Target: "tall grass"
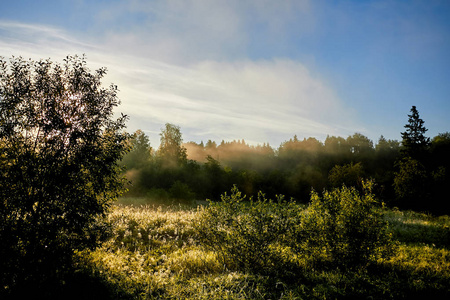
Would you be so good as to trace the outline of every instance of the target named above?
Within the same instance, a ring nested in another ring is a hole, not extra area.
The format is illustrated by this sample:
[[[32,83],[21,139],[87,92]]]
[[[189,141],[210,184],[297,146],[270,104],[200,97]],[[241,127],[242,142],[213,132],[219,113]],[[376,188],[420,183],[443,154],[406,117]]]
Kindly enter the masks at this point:
[[[196,233],[193,226],[197,209],[182,209],[176,206],[163,207],[159,206],[116,206],[109,216],[112,231],[111,238],[100,248],[94,251],[78,252],[79,267],[92,276],[101,278],[103,282],[110,290],[110,294],[121,298],[140,299],[181,298],[202,299],[237,299],[262,298],[258,286],[260,281],[256,280],[254,276],[237,272],[230,272],[218,261],[216,253],[205,249],[198,244]]]
[[[262,272],[249,265],[229,262],[241,254],[250,258],[253,250],[254,257],[269,259],[259,264],[269,263],[276,268],[283,268],[287,265],[299,262],[298,256],[293,258],[293,245],[280,243],[267,229],[265,234],[272,239],[267,246],[256,236],[256,248],[250,244],[245,248],[246,242],[242,239],[231,257],[224,258],[223,253],[207,244],[198,229],[201,219],[207,207],[197,209],[177,206],[114,206],[107,220],[110,225],[110,237],[98,250],[77,252],[77,271],[108,291],[106,295],[113,299],[265,299],[338,299],[342,298],[405,299],[423,297],[446,300],[450,294],[450,245],[448,237],[450,224],[449,217],[434,218],[423,214],[393,210],[378,210],[388,223],[390,232],[397,246],[392,256],[378,257],[373,263],[354,269],[342,268],[339,263],[313,267],[290,268],[287,277],[263,268]],[[251,220],[238,211],[235,219],[257,227],[259,222],[277,222],[277,209],[274,203],[255,201],[254,207],[246,203],[246,213],[258,217]],[[295,208],[301,217],[306,213],[304,208],[288,204],[292,214]],[[250,229],[242,229],[241,234],[250,240],[255,233]],[[282,249],[287,256],[272,256]],[[236,223],[224,231],[234,230],[240,226]],[[209,226],[223,226],[227,220],[220,216],[224,223]],[[281,239],[289,237],[288,230]],[[234,251],[231,244],[228,249]],[[217,231],[221,228],[210,228]]]

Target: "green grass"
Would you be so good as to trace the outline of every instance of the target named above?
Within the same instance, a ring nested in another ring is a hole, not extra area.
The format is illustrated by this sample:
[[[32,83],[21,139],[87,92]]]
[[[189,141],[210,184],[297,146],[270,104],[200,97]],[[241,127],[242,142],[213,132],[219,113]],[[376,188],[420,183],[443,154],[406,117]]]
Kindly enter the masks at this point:
[[[448,217],[435,218],[422,214],[392,210],[385,211],[384,216],[397,243],[395,254],[388,259],[382,259],[366,268],[345,271],[338,268],[324,268],[320,269],[304,268],[293,277],[280,279],[236,270],[230,270],[222,264],[216,253],[206,249],[199,241],[194,224],[199,211],[194,208],[175,206],[127,206],[119,205],[114,207],[108,219],[112,227],[112,237],[95,251],[78,252],[76,261],[78,280],[83,283],[87,282],[105,298],[119,299],[340,299],[344,298],[397,299],[423,298],[444,299],[450,297],[450,254],[449,231],[450,221]]]

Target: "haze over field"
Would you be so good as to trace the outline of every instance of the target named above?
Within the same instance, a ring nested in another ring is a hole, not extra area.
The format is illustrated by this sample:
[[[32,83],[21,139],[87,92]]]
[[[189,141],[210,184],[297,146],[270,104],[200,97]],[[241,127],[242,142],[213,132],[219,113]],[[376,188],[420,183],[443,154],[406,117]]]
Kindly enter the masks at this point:
[[[450,84],[450,3],[446,1],[201,1],[168,1],[120,0],[33,1],[4,1],[0,13],[0,55],[6,57],[16,56],[44,58],[60,61],[68,54],[86,54],[91,68],[106,66],[109,71],[106,80],[119,86],[122,103],[120,110],[130,116],[128,131],[133,132],[139,128],[149,135],[153,147],[158,147],[160,130],[166,122],[180,125],[185,141],[245,139],[248,143],[268,143],[276,147],[296,134],[299,138],[314,137],[323,140],[327,134],[345,136],[359,132],[376,141],[381,134],[390,139],[399,139],[411,107],[416,104],[431,137],[450,129]]]

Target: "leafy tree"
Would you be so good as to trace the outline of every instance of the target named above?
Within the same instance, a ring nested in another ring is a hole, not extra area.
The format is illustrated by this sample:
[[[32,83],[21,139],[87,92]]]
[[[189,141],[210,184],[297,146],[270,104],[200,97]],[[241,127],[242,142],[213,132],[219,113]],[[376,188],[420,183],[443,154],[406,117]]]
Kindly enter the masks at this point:
[[[395,173],[394,184],[394,188],[397,196],[398,206],[405,208],[414,209],[418,210],[426,206],[430,188],[429,183],[429,177],[425,166],[419,161],[410,157],[407,157],[397,162],[398,171]]]
[[[186,162],[187,160],[186,148],[182,146],[182,135],[180,129],[180,127],[169,123],[166,123],[164,128],[160,134],[160,147],[158,151],[158,155],[161,159],[164,166],[169,167],[174,167],[179,166]]]
[[[120,193],[123,182],[117,162],[127,150],[126,142],[127,134],[123,133],[126,115],[113,120],[113,110],[119,103],[116,86],[102,87],[101,80],[107,71],[103,67],[92,73],[86,66],[85,57],[68,56],[62,65],[47,60],[35,61],[12,57],[9,63],[0,57],[0,258],[0,275],[1,289],[14,287],[24,282],[47,282],[67,267],[74,251],[81,248],[95,246],[98,237],[94,229],[99,226],[98,218],[104,215],[110,204]]]
[[[223,191],[224,187],[226,183],[225,177],[225,173],[222,167],[219,162],[212,157],[213,156],[207,155],[207,161],[203,167],[205,175],[205,180],[206,184],[203,188],[208,191],[206,196],[209,198],[216,199]]]
[[[357,154],[363,154],[369,152],[373,150],[373,143],[370,139],[363,135],[359,133],[355,133],[347,138],[347,143],[349,146],[352,153]]]
[[[383,198],[386,201],[390,201],[395,198],[395,192],[392,185],[394,178],[394,167],[395,163],[399,156],[400,152],[400,143],[396,140],[385,139],[383,135],[381,135],[376,145],[375,150],[374,156],[372,160],[371,168],[367,172],[374,178],[376,183],[377,183],[376,192],[378,196]]]
[[[332,168],[329,173],[329,181],[333,187],[340,187],[343,185],[356,187],[360,183],[363,178],[364,174],[363,168],[361,162],[354,164],[353,163],[342,165],[337,165]]]
[[[341,137],[329,136],[327,136],[324,143],[324,147],[325,151],[334,154],[338,154],[349,153],[350,151],[350,147],[345,139]]]
[[[431,146],[431,155],[432,163],[433,167],[443,166],[450,171],[450,131],[445,133],[441,133],[436,136],[432,139]]]
[[[147,135],[141,130],[137,130],[131,137],[130,142],[131,150],[123,157],[122,164],[128,168],[126,169],[134,169],[142,167],[147,163],[148,163],[151,157],[151,153],[152,149],[151,150],[149,139]]]
[[[392,151],[397,152],[400,146],[400,143],[396,140],[388,140],[382,135],[381,135],[375,148],[376,151],[381,152],[386,151],[384,152]]]
[[[217,146],[216,142],[211,140],[208,140],[205,146],[208,149],[215,149]]]
[[[437,213],[446,214],[450,214],[450,200],[447,195],[448,193],[447,188],[450,184],[450,131],[445,133],[440,133],[432,139],[430,154],[430,162],[432,170],[433,186],[433,196],[434,204],[433,211]]]

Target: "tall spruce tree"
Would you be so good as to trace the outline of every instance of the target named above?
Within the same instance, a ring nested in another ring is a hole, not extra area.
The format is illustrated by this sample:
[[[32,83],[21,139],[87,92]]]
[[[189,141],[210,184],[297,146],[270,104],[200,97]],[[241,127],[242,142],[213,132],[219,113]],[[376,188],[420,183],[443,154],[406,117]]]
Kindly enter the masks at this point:
[[[412,106],[410,115],[408,115],[409,119],[407,124],[405,125],[406,131],[401,133],[402,137],[402,157],[410,157],[414,159],[422,160],[428,149],[430,145],[430,138],[426,137],[425,134],[427,130],[424,126],[424,121],[420,118],[419,113],[416,106]]]
[[[430,144],[430,139],[424,135],[427,130],[424,126],[424,121],[420,118],[416,107],[412,106],[407,125],[405,125],[406,131],[401,133],[403,139],[402,141],[401,154],[399,159],[396,163],[397,169],[394,180],[394,187],[397,198],[397,203],[400,207],[409,209],[422,210],[427,209],[426,204],[430,198],[430,177],[427,168],[426,159]]]

